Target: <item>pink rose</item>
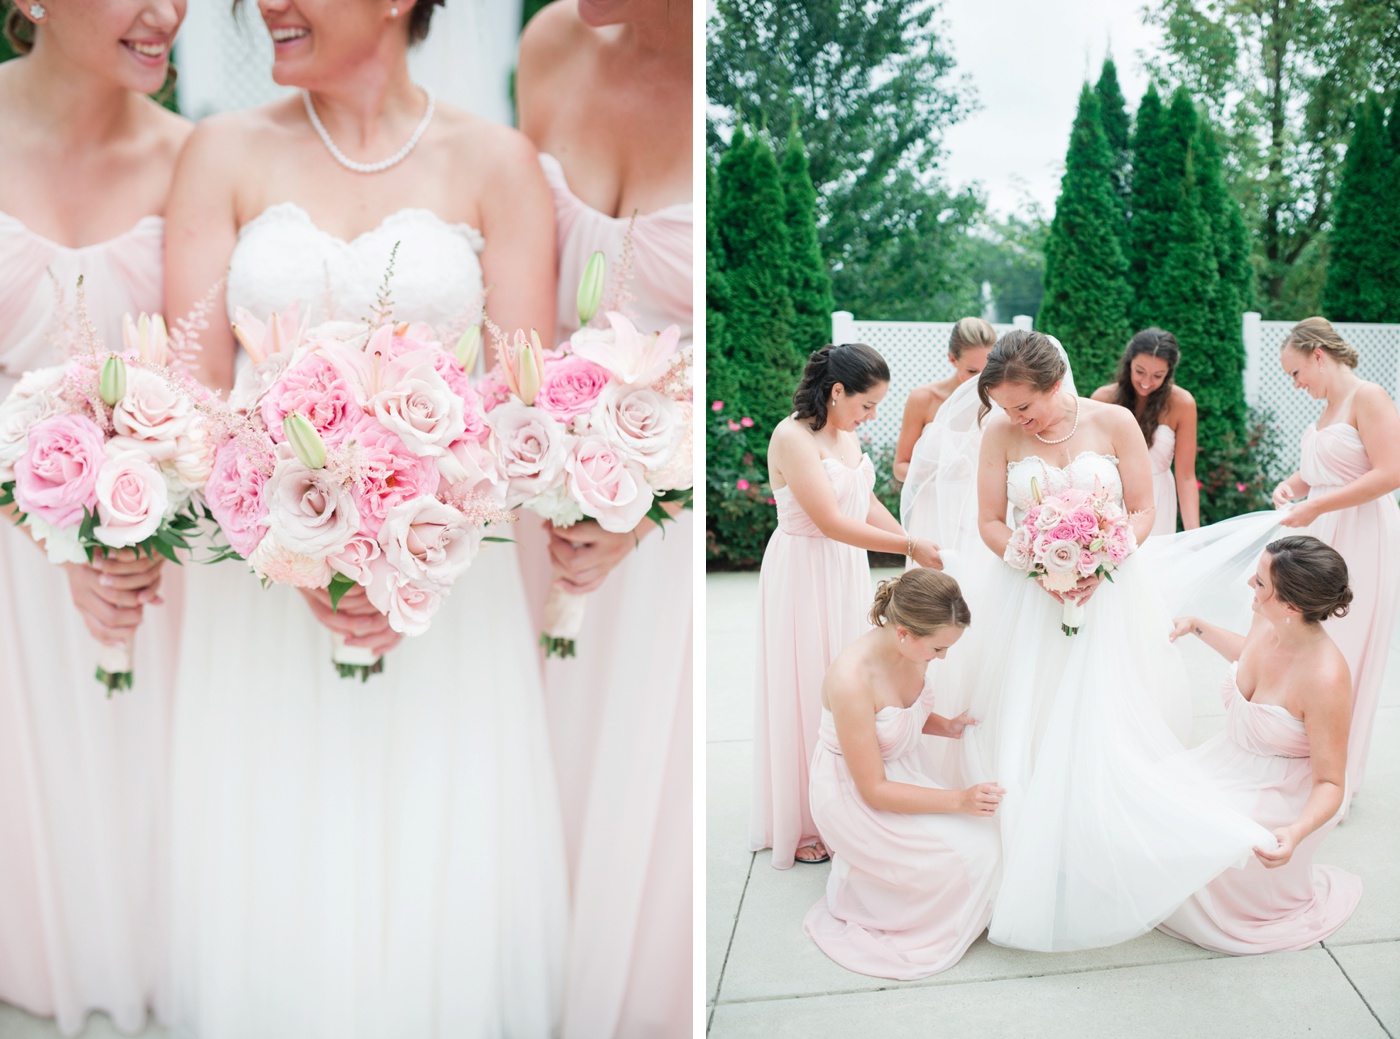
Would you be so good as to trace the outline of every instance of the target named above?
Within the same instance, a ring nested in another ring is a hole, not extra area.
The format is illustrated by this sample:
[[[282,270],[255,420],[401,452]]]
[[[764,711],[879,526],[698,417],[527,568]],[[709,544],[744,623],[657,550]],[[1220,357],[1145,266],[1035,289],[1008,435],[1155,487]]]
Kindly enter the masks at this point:
[[[158,467],[144,451],[113,449],[109,447],[106,461],[98,472],[96,486],[98,523],[92,532],[99,542],[113,548],[122,548],[137,544],[154,534],[163,521],[169,501],[168,489],[165,478]]]
[[[1045,535],[1048,540],[1053,542],[1064,541],[1073,541],[1077,540],[1077,529],[1067,521],[1063,521],[1052,529]]]
[[[124,440],[126,449],[136,448],[146,451],[151,458],[162,461],[172,458],[176,452],[176,440],[186,432],[190,424],[192,411],[190,401],[158,374],[128,364],[126,378],[126,391],[112,409],[112,425],[117,437]]]
[[[1131,534],[1124,528],[1119,527],[1107,536],[1105,547],[1111,560],[1115,566],[1120,565],[1131,553],[1135,546]]]
[[[463,439],[453,444],[446,455],[436,460],[444,485],[465,494],[481,494],[492,498],[504,507],[506,487],[495,458],[486,445],[470,439]]]
[[[712,401],[711,411],[717,413],[722,411],[724,407],[724,402],[721,400]]]
[[[516,402],[496,406],[489,416],[492,429],[490,445],[504,476],[509,482],[507,501],[512,506],[547,491],[563,472],[567,455],[565,430],[561,424],[542,411]]]
[[[356,442],[363,452],[366,482],[355,487],[354,494],[363,533],[377,537],[387,511],[398,503],[422,495],[435,496],[442,480],[435,459],[416,455],[394,434],[373,422],[368,428],[357,434]]]
[[[611,377],[605,369],[592,361],[570,355],[546,363],[543,379],[534,403],[548,414],[564,423],[590,411],[609,383]]]
[[[750,483],[747,479],[741,478],[736,481],[736,488],[741,491],[747,491],[750,487]]]
[[[370,583],[365,589],[372,605],[386,616],[392,629],[407,636],[419,635],[426,631],[433,615],[442,604],[443,596],[437,589],[421,587],[405,579],[382,556],[371,564],[373,575]]]
[[[1030,569],[1032,564],[1031,541],[1030,531],[1028,525],[1023,525],[1016,528],[1009,540],[1003,555],[1004,561],[1017,570],[1025,571]]]
[[[445,591],[470,565],[480,542],[480,531],[466,520],[458,510],[434,498],[421,497],[395,505],[387,513],[379,534],[384,558],[403,579],[421,587]]]
[[[262,492],[269,512],[268,527],[279,543],[291,551],[321,559],[341,551],[358,531],[360,518],[352,493],[323,469],[311,469],[293,456],[280,458]]]
[[[93,421],[81,415],[65,414],[42,420],[29,429],[27,452],[15,462],[15,501],[19,508],[58,528],[80,523],[85,509],[92,509],[97,503],[96,484],[99,473],[105,462],[103,432]]]
[[[1063,520],[1065,513],[1058,503],[1047,500],[1041,503],[1039,512],[1036,521],[1036,527],[1041,531],[1047,531],[1059,526]]]
[[[332,446],[342,443],[350,433],[362,426],[364,413],[350,384],[331,361],[319,353],[310,353],[283,373],[262,399],[260,412],[269,434],[276,443],[285,441],[282,424],[287,413],[298,412],[311,423],[326,444]]]
[[[753,419],[750,417],[743,417],[740,421],[740,425],[745,428],[752,428],[755,424]]]
[[[1086,550],[1081,552],[1077,567],[1077,571],[1080,576],[1085,578],[1093,576],[1097,571],[1099,564],[1099,558],[1097,554]]]
[[[601,395],[598,406],[589,417],[589,430],[606,438],[629,460],[649,471],[658,468],[666,463],[682,432],[680,412],[675,402],[651,389],[632,389],[619,385],[608,387]]]
[[[332,566],[334,570],[360,585],[366,587],[370,584],[372,577],[372,564],[382,554],[379,544],[375,539],[364,534],[357,533],[347,543],[344,549],[326,557],[326,562]]]
[[[265,535],[268,512],[263,496],[266,477],[244,446],[237,441],[230,441],[219,448],[215,455],[213,467],[204,489],[206,503],[232,548],[245,560],[250,557]]]
[[[0,483],[14,479],[14,466],[18,459],[26,453],[30,430],[41,421],[59,414],[57,392],[64,380],[66,370],[62,367],[51,367],[25,373],[0,405]]]
[[[1063,540],[1046,542],[1037,548],[1034,556],[1046,572],[1042,582],[1046,588],[1063,592],[1073,587],[1078,579],[1078,566],[1081,550],[1076,542]]]
[[[586,514],[593,516],[606,531],[620,533],[632,530],[652,506],[654,497],[644,478],[644,472],[639,465],[630,462],[602,437],[593,434],[579,438],[569,453],[566,464],[570,494],[582,505]]]
[[[444,454],[448,446],[461,436],[463,424],[463,402],[433,366],[433,356],[429,351],[422,350],[406,354],[388,364],[383,371],[380,384],[382,388],[368,400],[367,409],[387,429],[398,436],[405,446],[416,454],[435,457]]]
[[[500,405],[510,400],[511,394],[499,364],[489,371],[476,383],[475,388],[480,397],[483,410],[488,413]]]

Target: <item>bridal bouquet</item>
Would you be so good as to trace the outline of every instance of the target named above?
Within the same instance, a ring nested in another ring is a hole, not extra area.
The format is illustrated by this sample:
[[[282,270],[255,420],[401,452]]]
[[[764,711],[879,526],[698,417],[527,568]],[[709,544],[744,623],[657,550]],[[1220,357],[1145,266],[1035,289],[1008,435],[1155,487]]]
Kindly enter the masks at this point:
[[[1128,514],[1096,480],[1093,493],[1071,488],[1058,495],[1042,496],[1037,479],[1032,478],[1031,487],[1034,503],[1019,526],[1013,532],[1004,553],[1005,562],[1039,580],[1047,590],[1063,593],[1072,590],[1080,579],[1097,576],[1112,580],[1112,573],[1137,547]],[[1076,634],[1083,622],[1084,605],[1068,598],[1063,603],[1062,630],[1067,637]]]
[[[242,370],[229,400],[229,413],[204,494],[229,546],[225,553],[245,559],[264,582],[328,590],[333,607],[357,584],[396,632],[421,635],[455,582],[470,566],[490,526],[508,522],[494,460],[484,443],[489,433],[479,399],[467,380],[463,359],[439,345],[428,326],[409,324],[328,324],[306,332],[295,309],[264,324],[240,308],[234,333],[254,363]],[[342,676],[366,678],[383,668],[383,659],[336,636],[332,660]],[[470,349],[469,335],[458,348]]]
[[[679,348],[680,330],[675,324],[658,334],[644,333],[619,311],[606,312],[609,329],[588,328],[602,296],[603,256],[597,252],[588,263],[579,290],[580,329],[555,351],[545,351],[537,335],[517,331],[512,342],[499,342],[499,362],[480,384],[491,432],[489,446],[506,485],[506,505],[523,507],[562,527],[590,518],[610,533],[629,533],[647,516],[659,524],[671,518],[664,505],[689,502],[692,493],[692,356]],[[573,656],[587,597],[552,588],[546,601],[541,640],[547,655]]]
[[[26,372],[0,407],[0,503],[43,544],[52,563],[89,562],[97,555],[128,548],[153,559],[157,553],[179,564],[176,549],[187,549],[203,512],[198,495],[213,465],[213,448],[206,419],[213,398],[191,377],[174,367],[163,319],[142,314],[138,321],[126,316],[121,352],[101,350],[90,327],[85,328],[89,346],[62,365]],[[99,646],[96,678],[111,692],[132,687],[132,643]]]

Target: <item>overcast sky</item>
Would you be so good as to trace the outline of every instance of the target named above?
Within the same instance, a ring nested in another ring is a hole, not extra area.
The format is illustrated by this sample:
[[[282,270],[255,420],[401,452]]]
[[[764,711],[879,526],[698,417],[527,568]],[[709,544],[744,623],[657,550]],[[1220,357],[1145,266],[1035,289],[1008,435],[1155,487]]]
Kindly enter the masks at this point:
[[[945,134],[944,172],[950,188],[978,180],[983,185],[993,211],[1006,214],[1028,195],[1052,213],[1078,96],[1087,71],[1091,82],[1096,82],[1105,53],[1111,48],[1129,110],[1134,111],[1148,83],[1138,52],[1154,52],[1161,33],[1142,24],[1142,0],[943,0],[942,12],[958,69],[973,79],[981,105],[980,110]]]

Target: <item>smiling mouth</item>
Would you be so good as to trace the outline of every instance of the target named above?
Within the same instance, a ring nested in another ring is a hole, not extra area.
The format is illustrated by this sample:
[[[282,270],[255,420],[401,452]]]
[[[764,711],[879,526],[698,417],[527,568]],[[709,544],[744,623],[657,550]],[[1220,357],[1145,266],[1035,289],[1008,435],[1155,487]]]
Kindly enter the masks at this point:
[[[145,41],[123,40],[122,44],[129,50],[142,57],[150,59],[164,59],[169,51],[169,41]]]
[[[304,27],[280,27],[269,30],[275,44],[291,42],[308,36],[310,31]]]

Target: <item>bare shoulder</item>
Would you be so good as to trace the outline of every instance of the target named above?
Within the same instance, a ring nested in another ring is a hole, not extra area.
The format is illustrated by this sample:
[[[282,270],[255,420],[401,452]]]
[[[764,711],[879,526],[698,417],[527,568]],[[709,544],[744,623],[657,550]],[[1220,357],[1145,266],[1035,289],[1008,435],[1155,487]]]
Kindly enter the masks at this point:
[[[576,5],[568,2],[549,3],[530,19],[520,36],[518,67],[520,74],[530,73],[537,77],[548,75],[549,70],[563,62],[576,52],[578,44],[589,36],[590,31],[578,16]]]
[[[1108,430],[1114,433],[1131,431],[1140,437],[1140,433],[1136,418],[1129,409],[1116,404],[1090,398],[1081,404],[1085,418],[1101,424]]]
[[[195,124],[188,119],[146,98],[144,103],[148,132],[161,148],[177,153],[193,131]]]
[[[1350,669],[1341,650],[1329,639],[1324,641],[1323,649],[1307,667],[1305,676],[1301,676],[1308,700],[1313,706],[1325,709],[1343,709],[1350,713],[1352,689]]]
[[[526,136],[516,129],[479,116],[451,105],[439,103],[435,119],[440,119],[441,132],[451,152],[454,168],[460,171],[476,171],[484,181],[505,185],[519,182],[520,178],[543,177],[536,148]]]
[[[851,706],[872,702],[873,693],[869,677],[869,666],[863,638],[858,639],[843,649],[826,673],[823,683],[824,697],[830,709],[834,709],[841,705]]]
[[[918,386],[911,390],[906,400],[905,411],[924,412],[936,402],[941,403],[941,399],[936,394],[936,387],[932,384]]]
[[[1356,391],[1355,404],[1358,414],[1369,416],[1376,416],[1397,411],[1395,403],[1383,387],[1371,382],[1363,380]]]
[[[986,418],[982,424],[982,440],[984,452],[989,448],[994,448],[1004,453],[1016,429],[1015,425],[1004,412],[997,411]]]
[[[816,450],[810,431],[790,415],[778,423],[770,438],[770,446],[791,449],[795,447],[799,449],[806,448]]]
[[[1175,414],[1194,414],[1197,406],[1194,396],[1187,390],[1178,384],[1174,384],[1168,402],[1168,410]]]
[[[1089,399],[1105,403],[1116,403],[1117,386],[1113,384],[1101,386],[1094,390]]]

